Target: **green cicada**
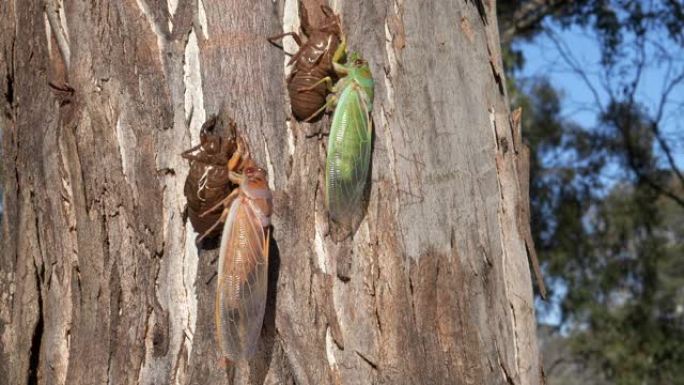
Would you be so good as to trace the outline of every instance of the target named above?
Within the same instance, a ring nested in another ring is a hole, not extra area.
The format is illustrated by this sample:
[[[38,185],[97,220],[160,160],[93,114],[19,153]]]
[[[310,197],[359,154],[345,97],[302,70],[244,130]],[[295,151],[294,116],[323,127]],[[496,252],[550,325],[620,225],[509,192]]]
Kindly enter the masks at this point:
[[[374,81],[367,61],[361,58],[358,53],[351,53],[345,62],[341,64],[340,59],[344,56],[346,44],[342,41],[333,58],[333,67],[340,79],[333,85],[329,77],[319,81],[327,83],[333,92],[326,104],[327,107],[335,107],[333,115],[327,150],[325,198],[330,217],[336,222],[345,225],[353,225],[355,218],[361,207],[361,202],[369,171],[371,154],[372,124],[371,116],[374,94]]]

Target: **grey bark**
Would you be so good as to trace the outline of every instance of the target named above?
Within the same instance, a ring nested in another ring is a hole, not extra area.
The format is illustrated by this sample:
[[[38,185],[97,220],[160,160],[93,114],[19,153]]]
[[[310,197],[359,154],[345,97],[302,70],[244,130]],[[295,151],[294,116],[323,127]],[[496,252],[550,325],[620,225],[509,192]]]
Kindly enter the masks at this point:
[[[361,51],[371,64],[376,82],[372,182],[365,219],[351,239],[335,240],[327,230],[321,184],[326,136],[312,134],[326,129],[328,117],[313,126],[290,120],[284,55],[264,38],[297,27],[296,1],[180,0],[65,1],[10,0],[0,3],[0,32],[5,216],[0,257],[0,377],[12,384],[202,384],[206,383],[299,384],[540,384],[530,270],[527,261],[527,200],[525,151],[519,139],[519,128],[509,120],[494,3],[434,1],[431,7],[419,1],[336,1],[331,4],[342,16],[351,49]],[[266,317],[257,358],[230,371],[219,369],[213,331],[215,251],[197,251],[191,226],[185,219],[182,189],[188,166],[179,153],[198,141],[199,127],[209,115],[221,112],[233,117],[251,145],[253,156],[268,170],[274,195],[273,241]],[[316,0],[304,1],[314,18],[320,18]]]

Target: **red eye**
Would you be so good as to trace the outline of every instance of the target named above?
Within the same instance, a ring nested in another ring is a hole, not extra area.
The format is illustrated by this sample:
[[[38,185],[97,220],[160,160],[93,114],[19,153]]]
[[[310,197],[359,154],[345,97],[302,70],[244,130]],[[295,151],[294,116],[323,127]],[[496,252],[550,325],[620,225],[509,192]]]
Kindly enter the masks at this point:
[[[249,167],[245,169],[245,174],[250,175],[255,173],[258,169],[254,167]]]

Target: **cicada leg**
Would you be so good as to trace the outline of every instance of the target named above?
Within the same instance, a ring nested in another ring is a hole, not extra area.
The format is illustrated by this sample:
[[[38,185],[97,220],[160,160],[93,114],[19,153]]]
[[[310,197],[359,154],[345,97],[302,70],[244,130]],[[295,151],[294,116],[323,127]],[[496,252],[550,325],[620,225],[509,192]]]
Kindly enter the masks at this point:
[[[201,143],[189,149],[182,152],[181,156],[185,159],[193,161],[199,159],[194,155],[191,153],[202,147],[203,143]]]
[[[216,210],[223,205],[226,209],[229,206],[232,201],[236,198],[239,193],[239,189],[235,189],[225,198],[216,204],[199,215],[199,217],[204,217],[205,215],[210,213]],[[207,231],[208,233],[211,229]],[[215,227],[214,225],[212,229]]]
[[[216,124],[218,118],[217,115],[214,115],[206,121],[202,126],[200,132],[200,143],[197,145],[181,153],[181,156],[185,159],[192,161],[203,161],[193,153],[193,152],[201,148],[210,140],[209,133],[213,129]]]
[[[290,60],[288,61],[287,65],[289,66],[298,61],[303,52],[304,51],[300,49],[293,55],[289,53],[286,52],[286,54],[292,56]]]
[[[297,89],[297,92],[302,92],[311,91],[315,89],[317,87],[322,84],[325,84],[327,90],[332,91],[333,89],[333,84],[334,86],[331,76],[327,76],[317,81],[311,85],[306,87],[302,87]]]
[[[320,108],[308,117],[302,121],[307,122],[308,122],[315,117],[322,111],[327,108],[335,106],[337,102],[337,98],[334,94],[330,94],[327,98],[325,104]]]
[[[342,60],[346,57],[346,37],[344,34],[341,36],[341,40],[332,58],[333,65],[337,63],[338,64],[340,64]]]
[[[327,20],[333,19],[330,22],[320,27],[319,26],[319,30],[337,34],[337,35],[341,35],[342,28],[340,18],[338,14],[337,16],[330,7],[326,5],[321,5],[321,12],[325,15]]]
[[[242,140],[238,140],[237,143],[237,148],[236,150],[228,161],[227,166],[228,170],[235,170],[238,166],[240,162],[241,161],[243,148],[242,147]]]
[[[330,18],[335,16],[334,11],[327,5],[323,4],[320,6],[321,10],[326,17]]]
[[[243,174],[236,172],[231,171],[229,174],[229,178],[234,184],[241,185],[241,183],[245,180],[245,176]]]
[[[201,244],[205,237],[209,235],[219,224],[224,223],[228,215],[229,211],[226,209],[224,209],[219,219],[206,231],[196,240],[196,244],[199,245]]]
[[[214,211],[223,205],[224,209],[219,219],[207,230],[196,240],[196,244],[200,244],[205,237],[209,235],[212,231],[222,223],[224,223],[228,215],[229,211],[228,209],[233,200],[237,197],[240,191],[239,189],[234,189],[229,195],[214,206],[204,211],[199,217],[202,217],[209,213]]]
[[[301,39],[299,35],[295,32],[287,32],[278,35],[272,36],[267,38],[268,41],[275,46],[283,50],[287,55],[291,56],[295,55],[285,51],[283,46],[278,45],[275,40],[281,39],[285,37],[290,36],[294,39],[297,44],[300,48],[303,44]]]
[[[308,11],[302,1],[298,1],[298,10],[300,21],[300,25],[301,29],[306,36],[309,37],[313,31],[313,28],[310,22],[309,18]]]
[[[349,67],[342,62],[347,60],[346,43],[346,36],[342,34],[341,41],[332,58],[332,62],[333,68],[336,74],[341,78],[349,74]]]
[[[298,33],[294,32],[286,32],[281,34],[273,36],[267,38],[268,41],[275,45],[277,45],[274,40],[285,38],[283,37],[291,36],[300,47],[302,45],[302,41]]]
[[[242,138],[238,138],[236,142],[237,142],[237,148],[227,163],[227,167],[229,171],[241,170],[250,159],[249,148]]]

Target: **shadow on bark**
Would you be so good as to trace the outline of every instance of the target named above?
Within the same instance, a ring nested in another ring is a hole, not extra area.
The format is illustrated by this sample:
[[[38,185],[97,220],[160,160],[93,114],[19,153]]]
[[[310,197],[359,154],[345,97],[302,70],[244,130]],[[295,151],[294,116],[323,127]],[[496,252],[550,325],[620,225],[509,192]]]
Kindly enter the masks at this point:
[[[280,268],[280,258],[279,249],[276,241],[273,236],[273,228],[271,228],[271,234],[269,254],[267,300],[260,340],[258,354],[251,362],[250,379],[250,383],[257,384],[263,384],[272,360],[275,348],[277,332],[275,323],[277,300],[277,292]]]
[[[201,241],[197,246],[199,250],[211,250],[218,249],[220,245],[220,238],[221,237],[217,236],[216,237],[208,238]]]

